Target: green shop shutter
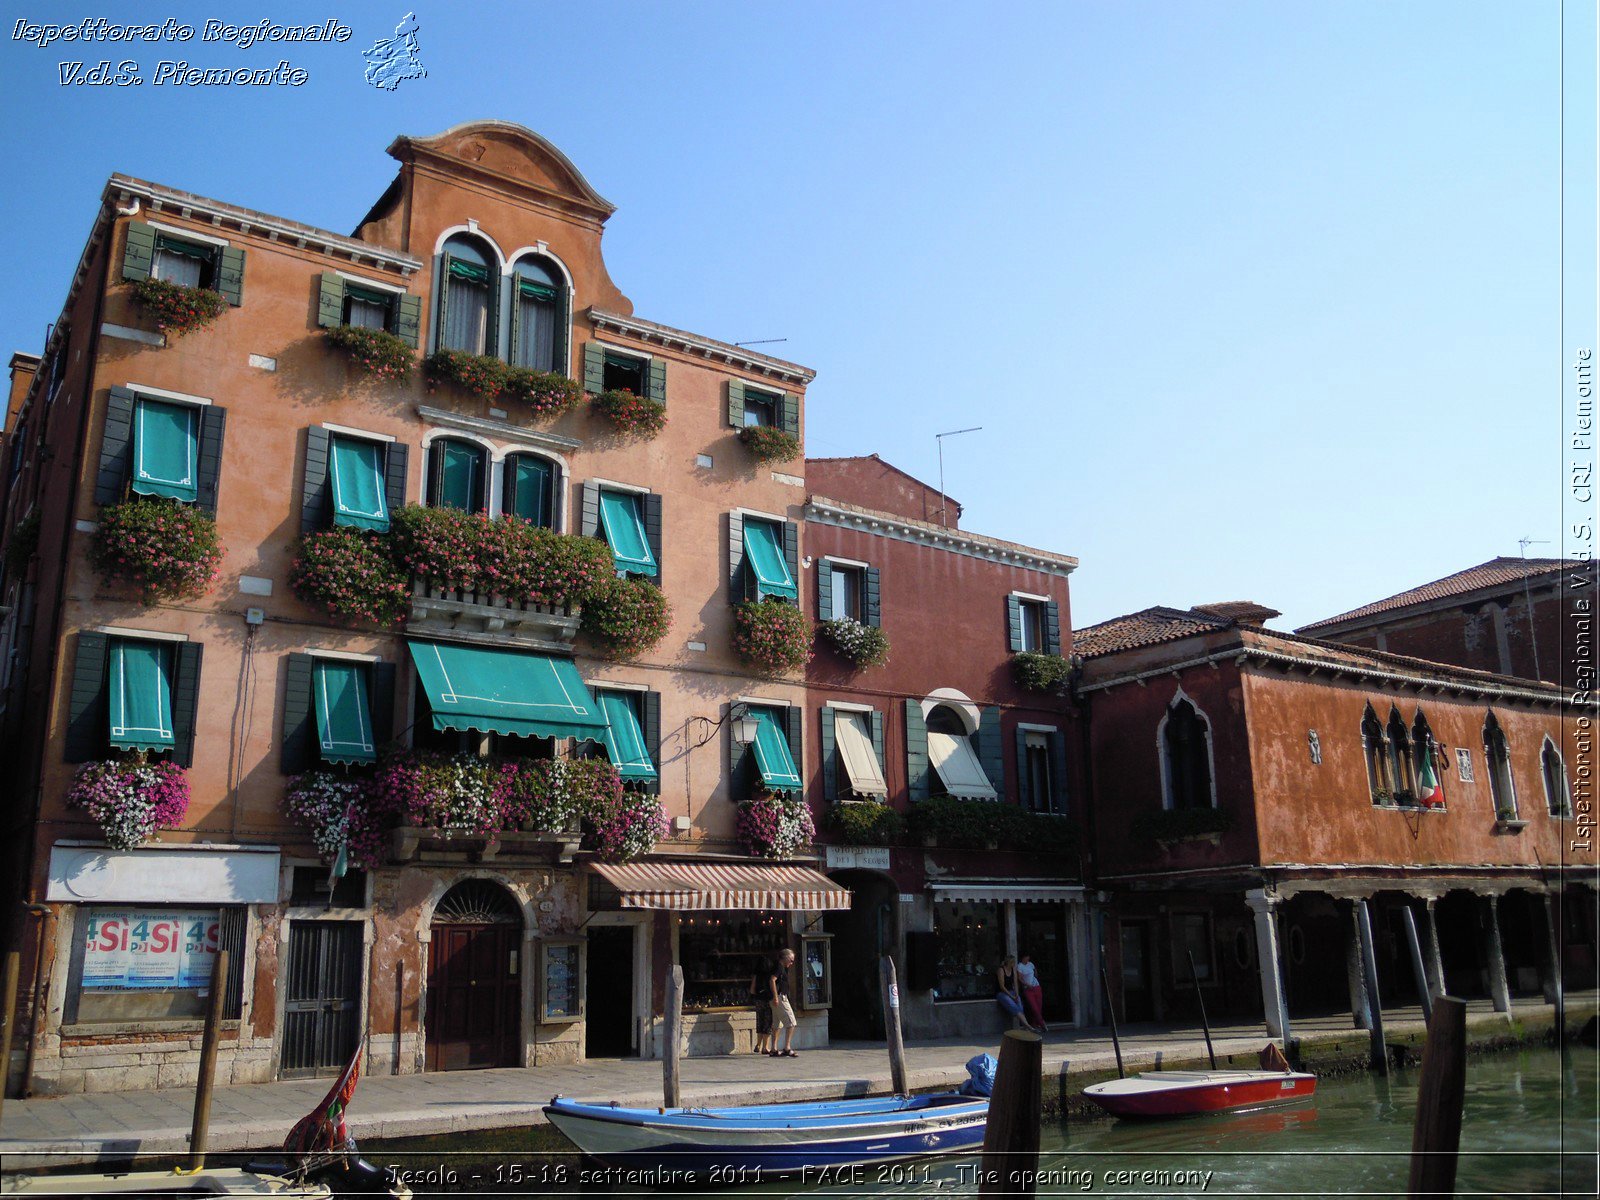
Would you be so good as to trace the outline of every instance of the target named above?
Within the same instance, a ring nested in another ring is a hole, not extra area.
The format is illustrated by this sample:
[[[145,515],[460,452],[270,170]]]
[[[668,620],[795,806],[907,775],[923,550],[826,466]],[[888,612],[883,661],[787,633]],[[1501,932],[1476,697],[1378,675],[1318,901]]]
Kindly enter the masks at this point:
[[[280,754],[280,772],[289,775],[298,774],[310,768],[314,760],[315,745],[312,712],[312,678],[314,659],[310,654],[293,653],[288,656]]]
[[[422,297],[410,294],[406,294],[397,297],[395,305],[395,334],[408,346],[414,349],[420,345],[420,325],[422,306]]]
[[[109,637],[103,633],[84,631],[77,635],[63,759],[68,762],[83,762],[103,757],[106,744],[107,716],[106,672]]]
[[[126,225],[122,273],[122,279],[129,281],[150,279],[155,249],[155,230],[145,222],[131,221]]]
[[[739,603],[746,599],[747,592],[745,562],[745,547],[742,514],[731,512],[728,516],[729,586],[729,598],[731,603]]]
[[[743,427],[745,418],[745,386],[743,382],[736,380],[728,380],[727,385],[727,419],[730,426],[736,429]]]
[[[596,395],[604,391],[604,372],[605,356],[603,348],[595,342],[587,342],[583,348],[583,374],[582,383],[584,390],[592,395]]]
[[[781,402],[780,422],[782,430],[798,437],[800,428],[800,399],[796,393],[784,393]]]
[[[1023,647],[1021,603],[1018,597],[1014,595],[1006,596],[1007,612],[1008,646],[1011,652],[1015,653],[1021,651]]]
[[[371,713],[374,741],[380,749],[390,743],[394,737],[396,664],[389,662],[376,662],[370,666],[371,688]]]
[[[334,524],[386,533],[390,524],[383,465],[383,443],[336,435],[331,438],[329,457],[329,472]]]
[[[644,526],[640,495],[603,489],[600,493],[600,514],[606,541],[610,544],[617,572],[653,576],[657,575],[657,566],[652,557]]]
[[[217,291],[233,306],[241,306],[245,263],[245,251],[230,246],[220,248],[217,270]]]
[[[111,641],[108,676],[108,716],[109,744],[115,749],[167,751],[175,747],[173,712],[173,644],[165,641],[146,641],[116,638]]]
[[[1059,814],[1065,814],[1068,809],[1068,794],[1069,794],[1065,748],[1065,734],[1057,729],[1049,734],[1049,749],[1051,765],[1052,795],[1049,800],[1050,811]]]
[[[641,720],[646,752],[653,763],[661,766],[660,748],[661,744],[661,696],[659,692],[649,691],[641,695]],[[647,794],[660,795],[660,779],[659,774],[643,786]]]
[[[906,762],[910,799],[915,800],[927,799],[930,794],[930,767],[925,721],[919,700],[909,698],[904,704],[906,727]]]
[[[198,470],[196,503],[198,508],[214,515],[217,507],[227,412],[225,408],[215,405],[202,407],[199,417],[200,426]]]
[[[132,492],[144,495],[168,497],[186,503],[195,503],[198,493],[199,432],[196,406],[139,398],[134,409]]]
[[[1045,610],[1045,651],[1050,654],[1059,655],[1061,650],[1060,607],[1057,601],[1051,600],[1046,603]]]
[[[832,613],[833,571],[828,559],[820,559],[816,567],[817,589],[817,619],[822,620],[830,620]]]
[[[868,567],[864,574],[864,591],[862,607],[864,624],[871,627],[881,627],[881,603],[880,568]]]
[[[647,543],[657,568],[656,579],[659,585],[663,565],[662,552],[663,518],[663,497],[658,493],[650,493],[642,496],[643,520]]]
[[[653,357],[649,360],[645,374],[646,392],[648,398],[664,405],[666,401],[666,364],[660,357]]]
[[[1017,802],[1023,809],[1032,809],[1048,802],[1046,797],[1033,797],[1031,791],[1031,780],[1028,768],[1028,759],[1027,746],[1028,732],[1019,726],[1014,733],[1016,764],[1017,786]]]
[[[582,486],[580,521],[580,535],[588,537],[601,538],[600,493],[599,485],[591,482],[585,482]]]
[[[305,466],[302,490],[301,534],[307,534],[326,527],[328,505],[327,488],[329,469],[331,434],[321,427],[311,427],[307,429]]]
[[[386,443],[384,452],[385,500],[391,514],[406,504],[409,448],[406,444],[398,442]]]
[[[196,721],[203,646],[196,642],[185,642],[178,645],[176,653],[176,666],[173,693],[173,724],[175,743],[173,761],[187,768],[193,764]]]
[[[797,600],[797,588],[789,568],[789,556],[786,552],[788,522],[782,530],[774,523],[766,520],[748,519],[743,522],[743,536],[747,569],[752,571],[759,598],[782,597],[791,600]]]
[[[999,798],[1005,795],[1004,759],[1002,745],[1001,710],[994,705],[982,709],[979,731],[976,736],[975,751],[986,776]]]
[[[334,328],[343,325],[345,286],[345,279],[336,272],[323,272],[319,278],[318,311],[317,323],[320,328]]]
[[[313,697],[320,757],[327,763],[370,763],[376,761],[376,744],[372,726],[368,673],[364,664],[337,660],[318,660],[313,667]]]
[[[835,710],[824,705],[820,710],[819,719],[820,747],[820,768],[822,775],[824,800],[830,803],[836,802],[838,797],[836,761]]]
[[[571,659],[470,645],[409,641],[409,650],[433,712],[433,727],[437,730],[471,730],[515,736],[602,738],[606,727],[605,717],[589,693]]]
[[[753,746],[756,766],[763,782],[771,791],[796,791],[802,786],[790,746],[787,714],[782,724],[773,709],[752,707],[749,714],[757,721],[757,736]]]
[[[137,396],[128,388],[112,387],[108,395],[95,497],[97,504],[106,505],[119,503],[124,497],[127,482],[133,433],[133,419]]]
[[[647,747],[644,732],[629,695],[615,692],[603,692],[597,696],[607,724],[603,739],[608,758],[625,781],[645,781],[658,779],[658,772]]]

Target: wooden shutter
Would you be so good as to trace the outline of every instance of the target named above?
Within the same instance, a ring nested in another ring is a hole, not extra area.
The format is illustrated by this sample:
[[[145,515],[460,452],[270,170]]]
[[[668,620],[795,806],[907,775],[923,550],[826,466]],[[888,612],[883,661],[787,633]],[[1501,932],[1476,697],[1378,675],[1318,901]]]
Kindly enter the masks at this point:
[[[499,340],[499,318],[502,305],[502,295],[511,281],[498,273],[494,267],[490,265],[486,282],[487,300],[487,307],[483,354],[489,357],[496,357]]]
[[[868,567],[864,573],[862,611],[864,624],[873,627],[881,627],[880,570],[875,567]]]
[[[201,408],[199,426],[197,492],[196,507],[214,515],[217,508],[227,412],[226,408],[214,404]]]
[[[379,662],[371,664],[369,676],[370,682],[369,705],[373,730],[374,744],[380,751],[394,739],[397,667],[393,662]]]
[[[172,699],[172,709],[174,740],[173,762],[185,767],[192,766],[194,756],[195,726],[203,649],[202,643],[188,641],[176,646],[176,665]]]
[[[727,416],[728,424],[735,429],[742,428],[744,424],[745,398],[745,386],[743,382],[736,380],[728,380],[727,385]]]
[[[404,442],[386,443],[384,461],[385,502],[391,516],[406,503],[407,492],[409,447]]]
[[[1045,604],[1045,653],[1059,655],[1061,651],[1060,609],[1057,601],[1051,600]]]
[[[989,706],[982,710],[979,730],[976,736],[976,751],[984,771],[999,798],[1005,798],[1005,782],[1001,727],[1001,712],[997,706]]]
[[[782,530],[783,549],[791,580],[795,583],[797,599],[799,594],[800,578],[798,544],[798,525],[793,522],[784,522]]]
[[[832,581],[833,573],[829,560],[819,559],[816,566],[817,578],[817,620],[830,620],[832,611]]]
[[[555,369],[560,375],[570,377],[571,372],[570,353],[570,342],[573,290],[569,287],[561,287],[559,291],[559,296],[556,319],[554,354]]]
[[[748,746],[741,744],[734,736],[733,728],[735,721],[731,719],[726,722],[726,732],[729,756],[728,763],[728,798],[736,803],[748,796],[750,790],[747,778],[754,755]],[[730,717],[735,709],[743,707],[738,701],[729,704]]]
[[[420,345],[420,325],[422,306],[422,298],[415,295],[407,294],[396,297],[394,310],[395,334],[408,346],[414,349]]]
[[[108,636],[102,633],[85,631],[77,635],[75,656],[64,747],[64,759],[68,762],[83,762],[103,757],[108,743],[108,718],[105,682],[108,654]]]
[[[790,705],[784,711],[787,740],[797,775],[804,781],[802,764],[803,760],[803,708],[797,705]],[[800,790],[803,791],[803,782]]]
[[[647,752],[657,771],[657,778],[647,782],[644,790],[651,795],[661,795],[661,777],[664,772],[664,765],[661,759],[661,696],[659,692],[649,691],[642,694],[640,698],[641,731]]]
[[[836,757],[835,709],[824,705],[820,711],[820,766],[823,782],[823,796],[826,801],[832,803],[838,800]]]
[[[1065,814],[1067,810],[1068,792],[1067,766],[1065,750],[1065,736],[1062,730],[1055,730],[1048,735],[1051,772],[1052,794],[1048,801],[1049,810],[1058,814]]]
[[[443,350],[443,334],[446,327],[450,287],[449,282],[449,273],[450,255],[446,253],[438,257],[436,280],[438,295],[434,328],[433,346],[435,351]]]
[[[584,390],[592,395],[596,395],[604,391],[604,349],[595,342],[587,342],[583,348],[583,375],[582,382]]]
[[[907,699],[904,703],[906,726],[906,764],[910,796],[912,800],[928,799],[930,793],[930,770],[926,726],[920,703],[917,699]]]
[[[1021,601],[1017,596],[1009,594],[1006,598],[1007,608],[1008,643],[1011,652],[1015,653],[1021,651],[1023,647]]]
[[[780,423],[783,431],[798,436],[800,428],[800,399],[796,393],[784,393],[781,402]]]
[[[870,714],[870,732],[874,751],[880,768],[886,771],[884,713],[876,710]]]
[[[667,365],[660,357],[652,357],[648,362],[645,373],[646,391],[648,398],[662,404],[666,404],[666,377]]]
[[[135,394],[129,389],[113,386],[108,394],[95,496],[97,504],[108,505],[119,503],[124,497],[129,472],[134,411],[136,404]]]
[[[745,599],[745,559],[743,532],[743,516],[735,512],[728,515],[729,583],[729,592],[730,602],[737,604]]]
[[[230,246],[220,248],[217,270],[217,291],[233,306],[240,306],[242,302],[242,293],[245,262],[245,251]]]
[[[1015,730],[1017,793],[1018,804],[1026,810],[1044,806],[1048,803],[1048,797],[1033,797],[1031,793],[1031,779],[1028,767],[1028,732],[1020,727]],[[997,793],[1002,790],[997,786]]]
[[[582,486],[580,521],[580,532],[582,536],[598,538],[602,536],[600,514],[600,486],[593,482],[585,482]]]
[[[569,476],[561,464],[552,461],[551,529],[557,532],[565,532],[564,513],[566,494],[569,482]]]
[[[657,564],[658,572],[653,581],[659,586],[664,586],[664,568],[662,556],[663,514],[663,497],[658,493],[648,493],[641,497],[643,521],[647,542]]]
[[[310,427],[307,431],[305,465],[302,492],[301,534],[307,534],[326,527],[328,523],[328,487],[330,444],[330,432],[320,427]]]
[[[280,750],[280,771],[291,776],[307,770],[317,762],[315,722],[312,708],[314,663],[313,655],[292,652],[288,657],[285,698],[283,703],[282,742]]]
[[[345,279],[336,272],[323,272],[319,279],[318,312],[317,323],[320,328],[335,328],[344,324]]]
[[[155,232],[151,226],[142,221],[131,221],[126,225],[122,273],[122,279],[130,281],[146,280],[151,277],[155,247]]]

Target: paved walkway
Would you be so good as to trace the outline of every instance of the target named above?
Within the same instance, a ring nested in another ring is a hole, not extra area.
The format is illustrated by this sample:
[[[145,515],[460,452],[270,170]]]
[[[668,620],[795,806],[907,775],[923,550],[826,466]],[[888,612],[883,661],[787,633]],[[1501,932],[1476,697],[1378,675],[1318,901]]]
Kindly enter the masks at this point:
[[[636,1060],[601,1060],[566,1066],[363,1078],[349,1116],[357,1139],[390,1139],[544,1123],[540,1107],[556,1094],[648,1105],[660,1104],[661,1064]],[[186,1151],[194,1098],[190,1088],[8,1100],[0,1124],[0,1159],[8,1170]],[[743,1055],[682,1060],[681,1085],[685,1104],[760,1103],[886,1093],[891,1089],[887,1056],[880,1043],[845,1042],[789,1060]],[[214,1094],[210,1131],[212,1150],[263,1150],[279,1146],[290,1127],[323,1097],[330,1080],[299,1080],[219,1087]],[[1046,1100],[1080,1089],[1083,1075],[1114,1070],[1113,1050],[1107,1030],[1054,1031],[1045,1038],[1044,1065],[1047,1080],[1059,1080],[1059,1092],[1047,1085]],[[967,1078],[963,1064],[974,1054],[998,1052],[995,1040],[943,1039],[906,1045],[910,1084],[916,1090],[955,1086]],[[1204,1039],[1199,1028],[1140,1025],[1123,1030],[1124,1059],[1130,1069],[1204,1057]],[[1293,1032],[1303,1045],[1330,1048],[1335,1043],[1359,1053],[1368,1035],[1353,1029],[1348,1015],[1295,1021]],[[1220,1066],[1229,1054],[1250,1067],[1267,1038],[1261,1025],[1227,1025],[1212,1030]],[[1385,1010],[1386,1035],[1391,1039],[1423,1030],[1420,1009]],[[1485,1000],[1469,1005],[1469,1026],[1482,1037],[1505,1024]],[[1529,998],[1512,1004],[1518,1021],[1550,1023],[1551,1006]],[[1568,997],[1568,1024],[1586,1019],[1596,1008],[1595,992]]]

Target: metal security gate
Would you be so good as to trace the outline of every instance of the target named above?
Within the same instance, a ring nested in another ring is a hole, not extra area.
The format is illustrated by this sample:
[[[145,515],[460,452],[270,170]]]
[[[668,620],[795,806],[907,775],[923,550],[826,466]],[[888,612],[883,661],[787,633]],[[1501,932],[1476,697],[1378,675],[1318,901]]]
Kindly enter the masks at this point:
[[[293,921],[290,927],[283,1048],[280,1076],[290,1078],[339,1073],[355,1049],[359,1028],[363,941],[363,923],[347,921]]]

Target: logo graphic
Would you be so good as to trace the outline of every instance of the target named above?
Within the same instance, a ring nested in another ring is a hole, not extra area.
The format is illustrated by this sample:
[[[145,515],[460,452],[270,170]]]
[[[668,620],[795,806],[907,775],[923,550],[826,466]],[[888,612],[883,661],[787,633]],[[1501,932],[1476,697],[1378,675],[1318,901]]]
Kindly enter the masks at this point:
[[[362,52],[368,63],[364,71],[364,79],[374,87],[393,92],[403,80],[426,77],[427,73],[420,60],[417,33],[420,27],[414,12],[408,12],[396,27],[394,37],[378,39],[370,49]]]

